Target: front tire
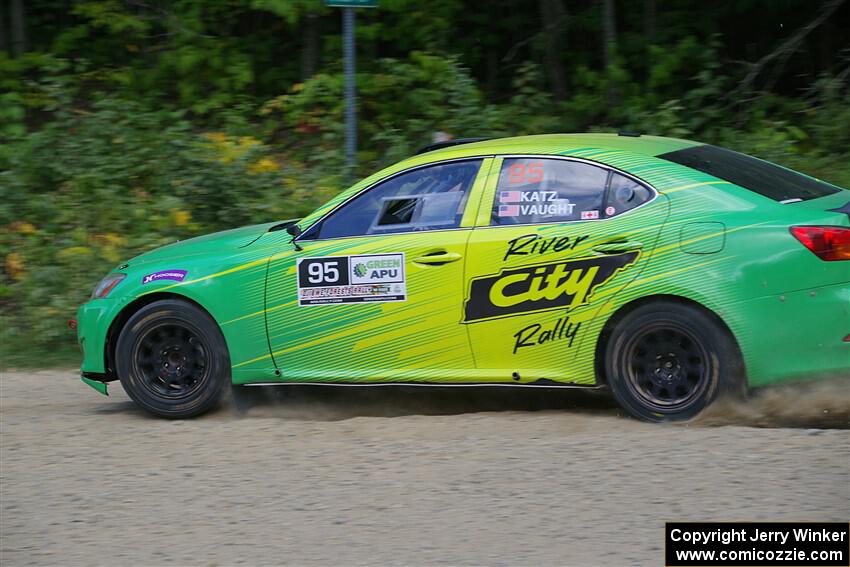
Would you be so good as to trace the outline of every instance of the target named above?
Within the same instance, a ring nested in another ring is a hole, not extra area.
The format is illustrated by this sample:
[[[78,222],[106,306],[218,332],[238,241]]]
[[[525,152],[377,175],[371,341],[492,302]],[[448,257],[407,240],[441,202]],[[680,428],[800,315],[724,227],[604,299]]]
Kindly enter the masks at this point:
[[[698,308],[673,302],[659,302],[640,306],[623,317],[612,332],[606,351],[605,367],[608,384],[618,402],[631,416],[644,421],[657,422],[687,420],[695,416],[721,395],[743,393],[743,366],[738,348],[730,335],[713,316]]]
[[[123,387],[132,400],[148,412],[165,418],[185,418],[199,415],[209,410],[217,404],[225,387],[230,381],[230,359],[224,339],[215,321],[204,311],[192,303],[176,299],[167,299],[154,302],[142,308],[131,317],[120,333],[116,347],[116,369]]]

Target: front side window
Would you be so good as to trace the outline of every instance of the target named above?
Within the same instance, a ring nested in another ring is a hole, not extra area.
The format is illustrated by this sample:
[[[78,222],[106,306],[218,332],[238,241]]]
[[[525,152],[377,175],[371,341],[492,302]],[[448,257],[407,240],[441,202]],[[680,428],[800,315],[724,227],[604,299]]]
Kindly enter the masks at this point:
[[[548,223],[602,218],[608,171],[600,167],[580,162],[556,159],[526,158],[510,158],[503,161],[492,212],[491,225],[506,225]]]
[[[305,235],[305,239],[322,239],[416,231],[439,230],[457,228],[460,224],[469,194],[482,162],[478,159],[427,166],[397,175],[367,190],[343,205]]]

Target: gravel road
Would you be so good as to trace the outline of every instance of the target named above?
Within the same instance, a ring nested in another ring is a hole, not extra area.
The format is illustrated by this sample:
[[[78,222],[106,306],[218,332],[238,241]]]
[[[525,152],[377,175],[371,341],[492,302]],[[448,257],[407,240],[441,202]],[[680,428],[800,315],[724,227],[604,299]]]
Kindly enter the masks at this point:
[[[847,520],[850,515],[850,385],[829,383],[766,392],[746,406],[721,406],[696,422],[685,425],[647,425],[621,417],[610,399],[581,392],[475,389],[281,387],[257,389],[215,413],[188,422],[153,419],[135,408],[116,383],[107,399],[82,384],[72,369],[31,372],[5,371],[0,378],[0,563],[4,565],[267,565],[662,565],[664,520]]]

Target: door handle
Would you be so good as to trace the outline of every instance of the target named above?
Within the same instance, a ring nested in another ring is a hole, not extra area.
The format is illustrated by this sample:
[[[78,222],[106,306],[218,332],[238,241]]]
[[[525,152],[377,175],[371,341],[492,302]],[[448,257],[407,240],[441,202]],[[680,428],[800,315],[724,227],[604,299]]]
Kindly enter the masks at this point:
[[[413,263],[436,265],[440,265],[459,260],[462,258],[462,254],[451,252],[436,252],[414,258]]]
[[[592,250],[599,253],[608,254],[615,254],[623,252],[634,251],[639,250],[643,248],[643,243],[636,241],[623,240],[623,241],[608,242],[592,247]]]

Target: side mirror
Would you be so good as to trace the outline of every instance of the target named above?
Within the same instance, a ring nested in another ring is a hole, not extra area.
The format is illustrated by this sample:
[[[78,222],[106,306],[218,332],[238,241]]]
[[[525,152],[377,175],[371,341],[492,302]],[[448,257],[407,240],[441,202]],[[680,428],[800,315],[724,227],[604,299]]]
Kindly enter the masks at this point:
[[[304,249],[294,240],[303,232],[296,222],[286,227],[286,232],[292,236],[291,243],[296,251],[301,251]]]

